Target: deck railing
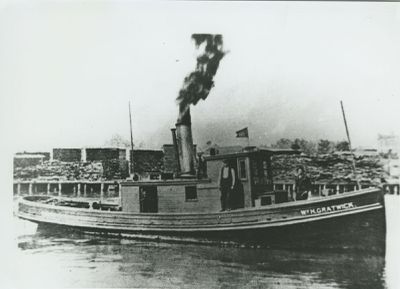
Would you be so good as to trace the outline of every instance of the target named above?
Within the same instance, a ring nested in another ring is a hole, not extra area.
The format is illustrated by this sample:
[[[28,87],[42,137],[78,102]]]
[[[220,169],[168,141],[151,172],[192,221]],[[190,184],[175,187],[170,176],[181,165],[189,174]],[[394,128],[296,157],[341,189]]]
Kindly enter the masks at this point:
[[[13,194],[17,196],[26,195],[40,195],[77,197],[91,198],[89,197],[101,198],[118,197],[121,190],[121,186],[120,182],[112,181],[84,181],[80,180],[74,181],[54,181],[35,180],[31,181],[14,181],[13,188]]]
[[[59,196],[82,197],[98,197],[102,198],[113,197],[118,197],[121,190],[121,184],[117,181],[83,181],[79,180],[75,181],[43,181],[36,180],[32,181],[14,181],[13,190],[14,195],[46,195]],[[339,183],[313,182],[312,196],[339,194],[357,189],[356,185],[352,184]],[[273,190],[285,190],[291,193],[295,190],[295,183],[292,181],[274,181]],[[386,184],[388,183],[382,185],[385,194],[400,195],[400,184]],[[370,187],[373,185],[370,185],[365,184],[360,186],[362,189]]]
[[[312,195],[315,196],[339,194],[350,191],[356,190],[357,186],[353,184],[338,183],[328,182],[330,183],[322,182],[314,182],[312,186]],[[295,182],[279,181],[274,181],[273,190],[286,190],[291,193],[295,190]],[[400,195],[400,184],[390,184],[386,183],[382,185],[385,194]],[[362,184],[361,189],[372,187],[374,185]]]

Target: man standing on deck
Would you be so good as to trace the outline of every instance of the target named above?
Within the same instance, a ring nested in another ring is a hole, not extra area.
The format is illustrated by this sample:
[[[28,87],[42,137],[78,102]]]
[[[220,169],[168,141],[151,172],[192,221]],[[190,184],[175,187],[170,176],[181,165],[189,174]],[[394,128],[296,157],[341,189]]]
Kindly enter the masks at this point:
[[[312,189],[312,185],[311,180],[307,175],[304,167],[300,165],[297,169],[297,172],[295,182],[295,187],[296,185],[295,192],[295,200],[304,200],[308,199],[309,191],[310,193]]]
[[[224,163],[222,168],[221,169],[219,177],[219,186],[221,193],[221,211],[230,210],[232,206],[232,195],[235,185],[236,180],[235,177],[235,171],[230,165],[228,160],[224,160],[223,163]]]

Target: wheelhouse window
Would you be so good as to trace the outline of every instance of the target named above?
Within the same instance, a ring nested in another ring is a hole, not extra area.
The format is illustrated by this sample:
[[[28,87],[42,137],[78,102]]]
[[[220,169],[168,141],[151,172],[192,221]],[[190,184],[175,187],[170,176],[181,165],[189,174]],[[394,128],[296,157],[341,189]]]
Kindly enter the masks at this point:
[[[258,160],[252,160],[251,163],[251,167],[252,175],[256,178],[260,177],[259,176],[259,164]]]
[[[196,201],[198,200],[197,195],[197,187],[195,186],[188,186],[186,187],[185,188],[185,201],[187,202]]]
[[[239,159],[238,162],[238,166],[239,178],[243,180],[243,179],[247,179],[246,162],[246,160],[244,159]]]
[[[263,171],[263,175],[266,177],[268,177],[268,164],[266,160],[263,160],[262,165]]]

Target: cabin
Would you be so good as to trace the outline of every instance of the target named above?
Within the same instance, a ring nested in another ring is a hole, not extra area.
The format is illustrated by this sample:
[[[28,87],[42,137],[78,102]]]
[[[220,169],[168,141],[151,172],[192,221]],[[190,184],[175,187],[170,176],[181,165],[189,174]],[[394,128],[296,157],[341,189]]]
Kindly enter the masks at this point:
[[[288,192],[273,190],[273,177],[271,163],[271,156],[279,154],[299,154],[300,151],[288,149],[280,149],[250,147],[238,152],[208,156],[204,158],[204,171],[201,177],[184,177],[171,180],[128,181],[121,184],[121,203],[122,211],[136,213],[197,213],[218,212],[221,208],[219,185],[219,175],[224,161],[227,160],[235,172],[236,186],[234,190],[233,209],[257,207],[285,202],[289,200]]]

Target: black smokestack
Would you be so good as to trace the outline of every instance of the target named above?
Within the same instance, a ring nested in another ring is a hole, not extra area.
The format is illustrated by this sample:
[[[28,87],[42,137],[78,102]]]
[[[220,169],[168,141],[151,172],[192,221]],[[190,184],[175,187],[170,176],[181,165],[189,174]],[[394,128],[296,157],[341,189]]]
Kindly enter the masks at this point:
[[[176,126],[176,140],[179,154],[180,172],[180,177],[194,177],[194,169],[195,159],[191,127],[190,104],[196,105],[200,99],[206,99],[210,91],[214,85],[213,79],[218,69],[220,61],[224,57],[222,35],[202,34],[193,34],[192,38],[195,42],[197,48],[204,47],[204,52],[197,57],[197,64],[195,70],[185,77],[183,86],[179,93],[177,100],[179,107],[179,114]]]
[[[204,52],[197,57],[197,62],[196,69],[187,76],[186,76],[182,87],[177,98],[177,102],[179,105],[179,112],[178,123],[185,123],[187,120],[190,124],[190,117],[188,109],[191,104],[196,105],[200,99],[205,100],[214,85],[213,79],[218,69],[220,61],[224,57],[225,53],[223,50],[223,39],[221,34],[193,34],[192,38],[195,42],[196,47],[199,48],[204,45]]]

